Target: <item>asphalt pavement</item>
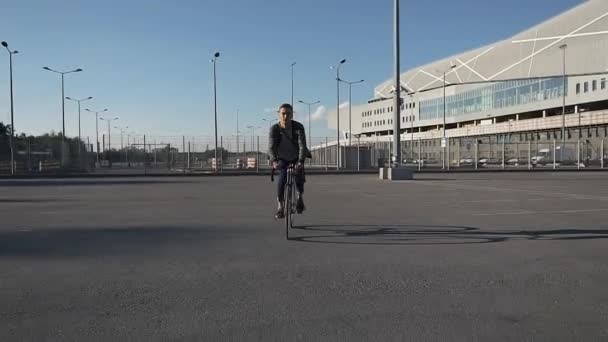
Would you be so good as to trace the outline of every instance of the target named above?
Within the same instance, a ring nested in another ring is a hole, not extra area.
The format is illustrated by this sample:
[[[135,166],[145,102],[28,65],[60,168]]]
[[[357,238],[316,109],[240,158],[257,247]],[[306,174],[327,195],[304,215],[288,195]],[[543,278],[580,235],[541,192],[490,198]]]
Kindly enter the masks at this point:
[[[287,241],[282,221],[274,221],[275,187],[267,177],[166,177],[92,178],[0,180],[0,341],[221,341],[225,340],[280,341],[597,341],[608,339],[608,173],[421,174],[413,181],[390,182],[378,180],[375,175],[308,175],[305,196],[307,211],[297,219]]]

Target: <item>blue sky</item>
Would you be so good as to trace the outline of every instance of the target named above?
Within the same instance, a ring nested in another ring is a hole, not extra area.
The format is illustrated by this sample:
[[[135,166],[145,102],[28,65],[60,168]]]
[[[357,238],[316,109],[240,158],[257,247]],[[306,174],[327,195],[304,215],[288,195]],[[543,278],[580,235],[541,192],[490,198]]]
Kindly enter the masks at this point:
[[[60,76],[42,70],[43,65],[58,69],[84,68],[84,73],[66,75],[66,95],[76,98],[93,96],[94,100],[82,105],[94,109],[109,108],[108,116],[121,118],[117,123],[137,133],[160,136],[213,136],[213,79],[211,57],[216,50],[222,54],[218,62],[218,125],[220,135],[234,135],[236,131],[236,108],[240,108],[240,128],[250,125],[268,127],[261,119],[274,117],[274,113],[264,113],[291,98],[290,64],[295,60],[295,100],[320,101],[322,106],[333,108],[336,103],[334,74],[328,67],[342,58],[348,59],[342,70],[342,77],[349,80],[366,79],[365,83],[353,87],[353,103],[362,103],[373,96],[373,88],[392,76],[392,0],[235,0],[231,1],[187,0],[166,1],[154,0],[107,0],[103,1],[75,0],[5,0],[0,3],[0,39],[21,52],[14,57],[15,121],[17,131],[36,134],[61,129]],[[578,4],[581,0],[512,0],[506,1],[464,0],[402,1],[402,71],[450,55],[506,38]],[[4,49],[0,54],[0,121],[10,122],[8,57]],[[77,136],[77,105],[66,101],[66,127],[68,136]],[[95,121],[92,115],[82,111],[82,135],[94,137]],[[322,117],[313,123],[313,136],[333,135]],[[304,107],[296,107],[297,116],[308,112]],[[347,89],[343,87],[341,102],[346,101]]]

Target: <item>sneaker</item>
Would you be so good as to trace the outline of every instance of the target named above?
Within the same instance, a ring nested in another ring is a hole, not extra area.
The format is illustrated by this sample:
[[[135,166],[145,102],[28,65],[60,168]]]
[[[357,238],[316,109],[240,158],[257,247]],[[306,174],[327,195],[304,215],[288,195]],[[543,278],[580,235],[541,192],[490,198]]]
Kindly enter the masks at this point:
[[[305,209],[304,201],[303,201],[302,197],[298,197],[296,207],[296,212],[299,214],[301,214]]]
[[[276,220],[277,219],[283,219],[284,217],[284,211],[283,209],[279,209],[274,216]]]

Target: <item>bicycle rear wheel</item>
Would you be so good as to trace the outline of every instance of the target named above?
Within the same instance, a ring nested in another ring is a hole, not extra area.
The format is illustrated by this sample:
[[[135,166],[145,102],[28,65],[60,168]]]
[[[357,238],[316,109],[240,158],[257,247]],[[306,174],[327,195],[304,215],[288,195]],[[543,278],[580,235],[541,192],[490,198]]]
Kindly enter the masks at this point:
[[[291,189],[290,194],[291,192],[291,202],[290,200],[291,205],[291,209],[289,215],[290,216],[289,223],[291,228],[294,228],[297,201],[296,197],[295,182],[294,176],[292,174],[292,182],[290,187]]]
[[[285,189],[284,201],[285,201],[284,205],[285,229],[286,239],[289,239],[289,230],[291,222],[292,216],[291,217],[292,197],[292,189],[289,183],[290,182],[288,182]]]

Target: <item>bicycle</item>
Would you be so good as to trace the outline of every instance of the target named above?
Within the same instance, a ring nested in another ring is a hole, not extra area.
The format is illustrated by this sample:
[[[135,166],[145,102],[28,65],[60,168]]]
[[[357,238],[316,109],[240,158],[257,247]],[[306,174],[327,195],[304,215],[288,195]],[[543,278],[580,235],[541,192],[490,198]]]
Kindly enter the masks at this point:
[[[289,229],[294,227],[294,219],[296,211],[296,203],[295,174],[295,167],[293,163],[288,166],[287,171],[287,176],[285,188],[284,193],[284,201],[285,199],[284,207],[285,229],[286,237],[289,241]],[[272,169],[271,176],[271,181],[274,182],[274,173],[275,169]]]

